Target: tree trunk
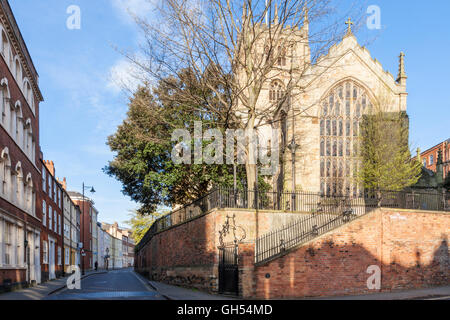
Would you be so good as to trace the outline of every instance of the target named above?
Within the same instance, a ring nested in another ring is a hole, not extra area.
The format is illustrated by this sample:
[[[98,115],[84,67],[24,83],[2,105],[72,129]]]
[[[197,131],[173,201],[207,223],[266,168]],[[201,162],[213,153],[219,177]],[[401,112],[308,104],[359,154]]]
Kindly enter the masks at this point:
[[[377,199],[377,206],[380,207],[381,207],[382,197],[382,192],[378,190],[376,193]]]

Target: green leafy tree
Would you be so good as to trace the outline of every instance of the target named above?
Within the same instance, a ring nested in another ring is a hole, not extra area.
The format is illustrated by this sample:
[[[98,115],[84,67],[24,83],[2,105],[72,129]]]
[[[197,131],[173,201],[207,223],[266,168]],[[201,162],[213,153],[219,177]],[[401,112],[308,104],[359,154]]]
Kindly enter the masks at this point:
[[[142,205],[138,213],[145,214],[155,211],[158,205],[171,206],[177,204],[185,204],[203,195],[215,185],[233,186],[233,169],[232,165],[176,164],[172,161],[171,152],[176,142],[171,141],[172,133],[175,129],[185,128],[192,132],[194,121],[201,121],[204,130],[211,128],[217,128],[223,131],[231,125],[229,121],[208,111],[201,108],[203,102],[209,99],[209,104],[213,104],[218,95],[202,85],[202,81],[195,78],[189,70],[183,69],[178,78],[169,78],[162,80],[152,90],[148,84],[138,88],[130,100],[127,117],[118,128],[115,134],[109,137],[107,143],[112,151],[116,153],[114,159],[104,168],[104,172],[120,181],[123,186],[122,192]],[[245,176],[245,169],[238,167],[238,182]],[[226,99],[227,92],[223,91],[222,99]],[[191,97],[188,101],[183,98],[187,94]],[[193,101],[191,96],[197,96],[197,100]],[[212,74],[206,74],[205,77],[212,77]],[[192,147],[194,142],[192,138]]]
[[[365,116],[361,126],[360,139],[361,151],[360,149],[361,167],[357,174],[357,179],[367,191],[372,192],[377,196],[379,206],[382,200],[382,191],[400,191],[407,187],[415,184],[420,178],[422,164],[416,160],[411,160],[410,150],[408,142],[409,134],[409,125],[408,118],[405,112],[385,112],[392,104],[387,94],[378,96],[378,102],[370,113]]]
[[[156,212],[148,215],[143,215],[136,211],[132,211],[129,213],[130,219],[124,222],[131,227],[132,233],[132,237],[136,244],[140,242],[140,241],[151,226],[156,220],[159,217],[163,215],[163,213]]]

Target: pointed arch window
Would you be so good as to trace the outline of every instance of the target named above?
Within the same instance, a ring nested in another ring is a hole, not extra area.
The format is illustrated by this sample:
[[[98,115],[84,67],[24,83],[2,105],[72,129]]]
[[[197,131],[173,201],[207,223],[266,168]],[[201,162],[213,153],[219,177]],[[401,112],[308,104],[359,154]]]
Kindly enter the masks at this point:
[[[283,46],[278,46],[278,54],[277,65],[280,66],[285,66],[286,64],[286,48],[282,47]]]
[[[10,193],[11,187],[11,161],[9,155],[8,148],[4,148],[0,155],[0,173],[1,191],[0,189],[1,194],[5,199],[9,200],[11,192]]]
[[[11,133],[10,128],[11,130],[11,116],[10,97],[8,85],[8,82],[6,78],[3,78],[0,82],[0,92],[1,114],[1,123],[5,129],[7,131]]]
[[[25,189],[23,173],[20,161],[16,165],[13,175],[14,175],[13,184],[13,198],[14,202],[18,207],[23,208],[25,203],[24,198],[24,189]]]
[[[320,130],[320,158],[321,168],[320,172],[321,180],[321,191],[327,195],[338,195],[345,194],[349,196],[361,194],[362,190],[359,185],[355,182],[355,175],[354,168],[358,168],[357,164],[359,160],[359,127],[363,114],[366,113],[371,106],[367,92],[353,81],[349,80],[338,85],[330,91],[328,95],[321,101]]]
[[[284,90],[281,81],[277,80],[276,80],[271,83],[269,93],[269,98],[270,102],[277,102],[281,100],[284,94]]]

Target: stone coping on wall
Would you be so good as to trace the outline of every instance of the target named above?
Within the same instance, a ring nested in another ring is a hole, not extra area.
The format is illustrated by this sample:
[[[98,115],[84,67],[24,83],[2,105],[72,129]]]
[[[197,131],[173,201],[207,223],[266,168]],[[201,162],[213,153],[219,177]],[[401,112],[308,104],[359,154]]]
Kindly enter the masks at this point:
[[[268,260],[260,263],[255,263],[255,266],[258,267],[263,266],[275,260],[292,252],[299,248],[307,245],[329,235],[329,233],[334,232],[338,230],[347,226],[347,224],[343,224],[320,235],[306,242],[297,245],[290,248]],[[415,214],[413,213],[435,214],[439,214],[450,215],[450,212],[446,211],[434,211],[418,209],[401,209],[380,207],[375,210],[364,215],[358,217],[351,221],[352,222],[356,221],[369,215],[374,214],[381,211],[385,213],[394,212],[399,212],[408,213]]]
[[[148,240],[143,246],[145,246],[152,238],[154,236],[180,226],[188,223],[208,215],[214,212],[222,212],[227,211],[238,212],[271,213],[277,213],[296,214],[300,215],[311,214],[311,212],[301,211],[272,210],[266,210],[243,208],[213,208],[204,213],[198,215],[180,223],[169,227],[163,230],[157,232],[150,238]],[[401,212],[416,213],[439,214],[450,214],[450,211],[435,211],[419,209],[403,209],[395,208],[381,207],[379,208],[373,208],[385,211],[392,211]],[[372,211],[376,212],[377,210]],[[329,231],[336,230],[334,229]],[[360,217],[356,218],[359,219]]]
[[[450,215],[450,211],[436,211],[432,210],[416,209],[405,209],[393,208],[382,207],[378,208],[381,209],[383,211],[393,211],[398,212],[413,213],[417,213],[436,214],[443,214]]]

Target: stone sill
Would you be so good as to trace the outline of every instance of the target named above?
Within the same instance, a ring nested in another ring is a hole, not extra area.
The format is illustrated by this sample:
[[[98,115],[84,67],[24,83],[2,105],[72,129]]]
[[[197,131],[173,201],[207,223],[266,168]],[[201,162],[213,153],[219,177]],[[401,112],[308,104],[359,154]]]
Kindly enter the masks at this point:
[[[19,266],[0,266],[0,270],[27,270],[27,267]]]

